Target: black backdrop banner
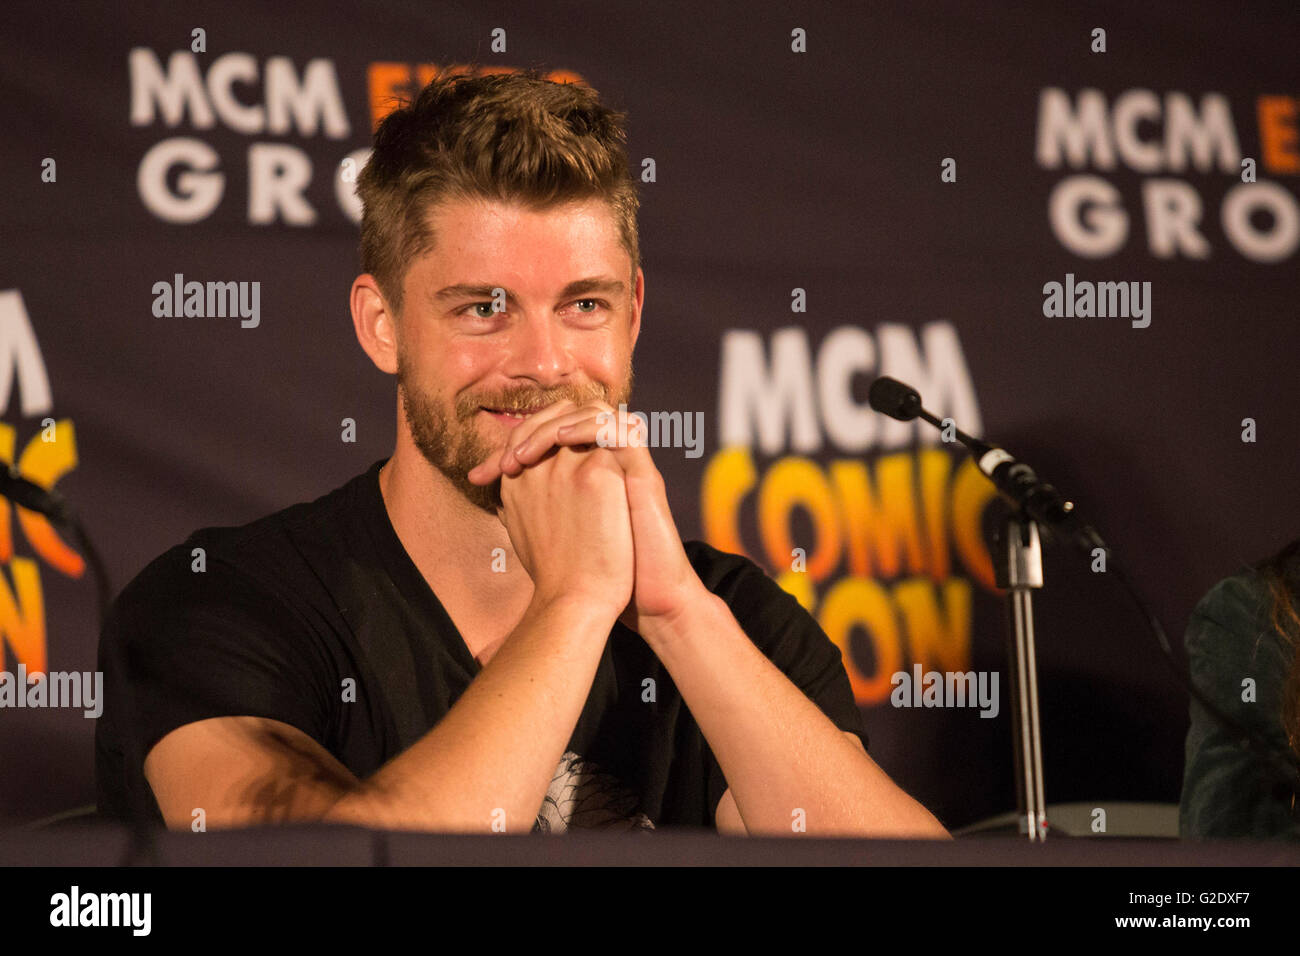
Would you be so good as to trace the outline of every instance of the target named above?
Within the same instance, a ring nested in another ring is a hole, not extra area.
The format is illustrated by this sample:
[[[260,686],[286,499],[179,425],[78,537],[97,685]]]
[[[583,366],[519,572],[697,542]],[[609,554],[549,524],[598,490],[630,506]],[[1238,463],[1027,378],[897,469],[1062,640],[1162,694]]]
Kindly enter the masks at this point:
[[[882,373],[916,384],[931,411],[1007,447],[1072,496],[1115,549],[1176,639],[1195,601],[1215,582],[1300,534],[1296,283],[1300,230],[1300,17],[1280,5],[1246,13],[1211,3],[1018,7],[955,4],[487,4],[476,2],[66,5],[9,0],[0,32],[4,255],[0,262],[0,458],[71,500],[100,544],[117,588],[198,526],[239,524],[334,488],[393,450],[395,385],[370,364],[352,334],[346,294],[356,273],[359,206],[352,188],[375,123],[394,102],[445,71],[538,69],[592,85],[629,117],[629,157],[640,184],[646,297],[632,405],[667,426],[700,424],[691,445],[655,451],[682,535],[750,555],[802,602],[842,650],[878,763],[952,828],[1014,808],[1005,628],[987,538],[1002,508],[967,458],[932,429],[888,421],[866,408],[866,386]],[[1073,551],[1048,549],[1048,586],[1036,599],[1048,802],[1178,801],[1188,703],[1116,582]],[[36,514],[7,506],[0,521],[0,640],[4,670],[94,675],[97,637],[94,591],[81,551]],[[24,822],[93,802],[93,707],[0,708],[0,824]],[[970,706],[927,706],[927,674],[972,673]]]

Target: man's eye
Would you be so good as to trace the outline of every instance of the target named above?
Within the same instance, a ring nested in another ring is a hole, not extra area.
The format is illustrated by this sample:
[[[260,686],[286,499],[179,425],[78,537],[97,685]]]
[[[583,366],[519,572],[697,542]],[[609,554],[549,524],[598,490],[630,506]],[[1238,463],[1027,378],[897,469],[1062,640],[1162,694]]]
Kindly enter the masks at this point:
[[[493,302],[480,302],[465,306],[466,310],[470,309],[474,310],[471,317],[483,319],[487,319],[491,318],[496,314],[493,310]]]
[[[588,314],[589,314],[605,304],[603,300],[593,299],[583,299],[576,302],[580,306],[584,303],[589,303],[594,307],[590,310],[584,309],[579,310]]]

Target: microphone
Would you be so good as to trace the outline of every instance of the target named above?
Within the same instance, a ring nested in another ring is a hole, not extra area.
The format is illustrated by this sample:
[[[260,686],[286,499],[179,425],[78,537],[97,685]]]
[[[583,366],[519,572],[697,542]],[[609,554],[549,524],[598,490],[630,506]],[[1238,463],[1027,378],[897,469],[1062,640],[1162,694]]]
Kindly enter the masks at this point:
[[[910,421],[925,413],[919,394],[915,389],[890,377],[878,377],[870,387],[868,397],[869,404],[876,411],[901,421]]]
[[[0,495],[18,505],[29,510],[37,512],[61,523],[66,522],[69,516],[68,508],[62,496],[22,477],[13,466],[6,469],[0,467]]]
[[[1004,449],[975,438],[954,427],[956,438],[970,449],[979,470],[989,478],[1004,498],[1023,510],[1024,514],[1043,525],[1068,528],[1079,536],[1079,544],[1089,550],[1098,547],[1108,550],[1095,531],[1089,525],[1079,525],[1073,502],[1064,497],[1054,486],[1040,480],[1031,467],[1018,460]],[[869,387],[868,402],[874,410],[900,421],[911,421],[919,418],[943,430],[946,423],[924,409],[919,393],[911,387],[890,377],[880,377]]]

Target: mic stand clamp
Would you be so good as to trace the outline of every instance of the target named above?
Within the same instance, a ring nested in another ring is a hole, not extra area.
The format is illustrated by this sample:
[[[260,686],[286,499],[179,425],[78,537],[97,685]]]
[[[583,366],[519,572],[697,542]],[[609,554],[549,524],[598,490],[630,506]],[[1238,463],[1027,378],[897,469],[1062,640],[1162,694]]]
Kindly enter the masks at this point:
[[[1013,673],[1010,685],[1020,830],[1033,843],[1046,841],[1049,829],[1046,812],[1039,720],[1032,591],[1044,586],[1041,544],[1037,523],[1017,508],[1003,516],[994,545],[999,557],[995,568],[997,585],[1007,591],[1009,613],[1008,630],[1008,656]]]

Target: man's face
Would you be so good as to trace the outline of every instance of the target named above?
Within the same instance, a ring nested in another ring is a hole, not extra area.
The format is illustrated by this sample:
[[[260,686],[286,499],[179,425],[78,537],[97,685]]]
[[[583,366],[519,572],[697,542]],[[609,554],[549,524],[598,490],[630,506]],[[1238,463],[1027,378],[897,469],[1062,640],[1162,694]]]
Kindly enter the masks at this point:
[[[631,288],[630,257],[621,244],[613,213],[600,200],[573,203],[542,212],[496,201],[476,199],[447,203],[431,212],[435,248],[411,264],[404,281],[403,313],[398,324],[398,387],[407,428],[420,451],[471,503],[494,514],[500,505],[500,481],[476,487],[465,477],[472,468],[504,448],[516,420],[499,412],[533,412],[565,398],[580,404],[599,399],[613,406],[629,401],[632,385],[631,354],[639,328],[644,283],[639,269]]]

